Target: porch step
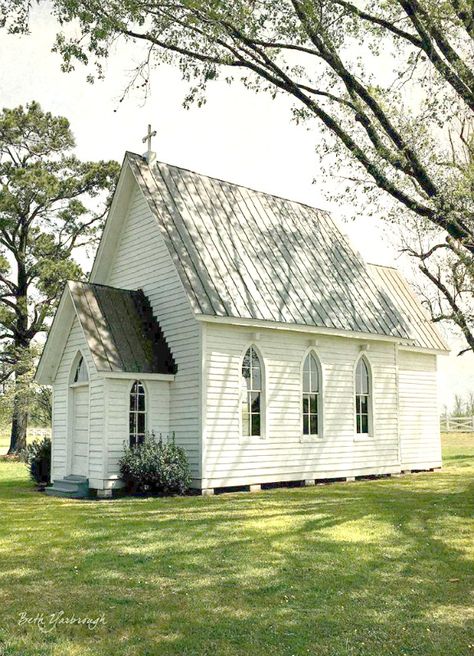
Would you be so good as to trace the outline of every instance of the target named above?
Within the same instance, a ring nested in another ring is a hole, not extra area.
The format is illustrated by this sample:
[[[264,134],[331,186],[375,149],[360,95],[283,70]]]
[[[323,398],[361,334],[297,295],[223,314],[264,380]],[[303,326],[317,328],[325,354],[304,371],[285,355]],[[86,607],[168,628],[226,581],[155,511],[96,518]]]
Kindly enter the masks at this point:
[[[87,483],[88,479],[84,476],[78,475],[66,475],[63,480],[72,481],[80,483]]]
[[[45,489],[45,493],[49,496],[53,496],[67,498],[86,498],[89,494],[89,489],[88,480],[86,477],[74,475],[69,475],[61,479],[54,480],[53,485]]]

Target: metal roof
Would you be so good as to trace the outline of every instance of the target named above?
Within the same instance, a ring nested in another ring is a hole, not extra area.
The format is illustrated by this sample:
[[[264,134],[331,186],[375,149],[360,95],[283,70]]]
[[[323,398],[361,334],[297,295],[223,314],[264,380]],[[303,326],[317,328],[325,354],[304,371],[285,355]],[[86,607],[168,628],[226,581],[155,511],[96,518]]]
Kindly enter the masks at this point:
[[[98,371],[136,373],[153,373],[168,374],[175,373],[176,367],[170,350],[164,337],[159,324],[153,316],[152,307],[142,290],[130,291],[96,284],[80,282],[68,282],[69,291],[79,320],[81,324],[96,367]]]
[[[141,156],[129,153],[128,159],[138,182],[153,212],[195,313],[210,316],[243,318],[321,327],[402,338],[412,343],[409,324],[387,289],[376,284],[363,260],[353,249],[327,213],[309,206],[253,190],[159,162],[150,167]]]
[[[395,268],[373,264],[369,264],[368,269],[371,275],[381,288],[385,289],[387,293],[394,301],[409,327],[410,336],[414,339],[417,345],[429,349],[446,351],[450,349],[435,325],[408,283],[400,272]]]

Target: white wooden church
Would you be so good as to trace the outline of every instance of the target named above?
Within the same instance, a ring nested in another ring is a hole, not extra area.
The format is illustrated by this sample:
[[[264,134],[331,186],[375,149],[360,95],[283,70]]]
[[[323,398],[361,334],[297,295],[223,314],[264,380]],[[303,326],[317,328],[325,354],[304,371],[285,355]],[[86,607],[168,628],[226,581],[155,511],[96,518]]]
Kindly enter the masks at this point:
[[[127,153],[89,282],[70,282],[65,288],[37,372],[37,381],[53,386],[53,444],[52,477],[65,494],[83,480],[102,497],[121,485],[118,464],[125,444],[139,444],[146,432],[171,435],[186,449],[192,469],[193,486],[208,494],[223,487],[248,486],[254,490],[267,483],[347,478],[441,467],[437,390],[437,356],[448,348],[401,274],[393,268],[365,264],[325,211]]]

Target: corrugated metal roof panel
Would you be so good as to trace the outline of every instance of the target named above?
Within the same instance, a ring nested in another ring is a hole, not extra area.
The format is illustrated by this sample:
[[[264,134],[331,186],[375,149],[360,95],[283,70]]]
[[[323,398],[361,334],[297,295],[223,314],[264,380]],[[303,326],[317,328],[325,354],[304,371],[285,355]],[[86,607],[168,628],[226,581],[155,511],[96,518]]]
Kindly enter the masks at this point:
[[[401,338],[408,345],[437,350],[447,350],[447,346],[404,279],[395,269],[365,264],[327,213],[306,205],[277,197],[159,162],[150,168],[141,156],[129,154],[129,159],[138,181],[154,212],[193,309],[197,314],[262,320],[346,330]]]
[[[152,168],[138,155],[129,154],[129,160],[138,182],[149,202],[194,311],[199,314],[274,321],[399,337],[411,341],[410,327],[386,288],[377,285],[360,256],[353,250],[328,214],[308,206],[259,192],[162,163],[156,163]]]
[[[410,286],[400,272],[395,268],[378,265],[368,264],[368,270],[379,286],[385,289],[387,293],[396,303],[399,311],[404,317],[409,328],[410,335],[419,347],[435,350],[449,351],[449,347],[417,297]]]

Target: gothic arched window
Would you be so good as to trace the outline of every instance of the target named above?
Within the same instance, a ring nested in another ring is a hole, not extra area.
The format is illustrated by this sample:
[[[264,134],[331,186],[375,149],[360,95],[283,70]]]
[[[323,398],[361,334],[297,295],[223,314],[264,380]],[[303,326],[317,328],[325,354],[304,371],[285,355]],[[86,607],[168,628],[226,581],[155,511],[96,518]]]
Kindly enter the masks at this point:
[[[243,359],[241,373],[241,410],[242,432],[243,437],[262,436],[262,383],[263,376],[260,358],[254,346],[251,346],[246,352]]]
[[[129,438],[131,447],[140,444],[144,441],[146,430],[146,394],[145,389],[141,381],[135,381],[131,389],[130,394],[129,419]]]
[[[309,353],[306,358],[303,367],[303,386],[302,403],[303,425],[303,435],[310,436],[317,436],[320,432],[320,425],[321,403],[320,397],[321,393],[320,368],[316,357],[313,353]]]
[[[357,434],[368,435],[371,431],[371,381],[368,362],[362,357],[357,364],[355,376],[355,390],[356,412],[356,430]]]
[[[84,359],[82,355],[81,355],[76,366],[73,379],[73,383],[88,382],[89,379],[87,367]]]

